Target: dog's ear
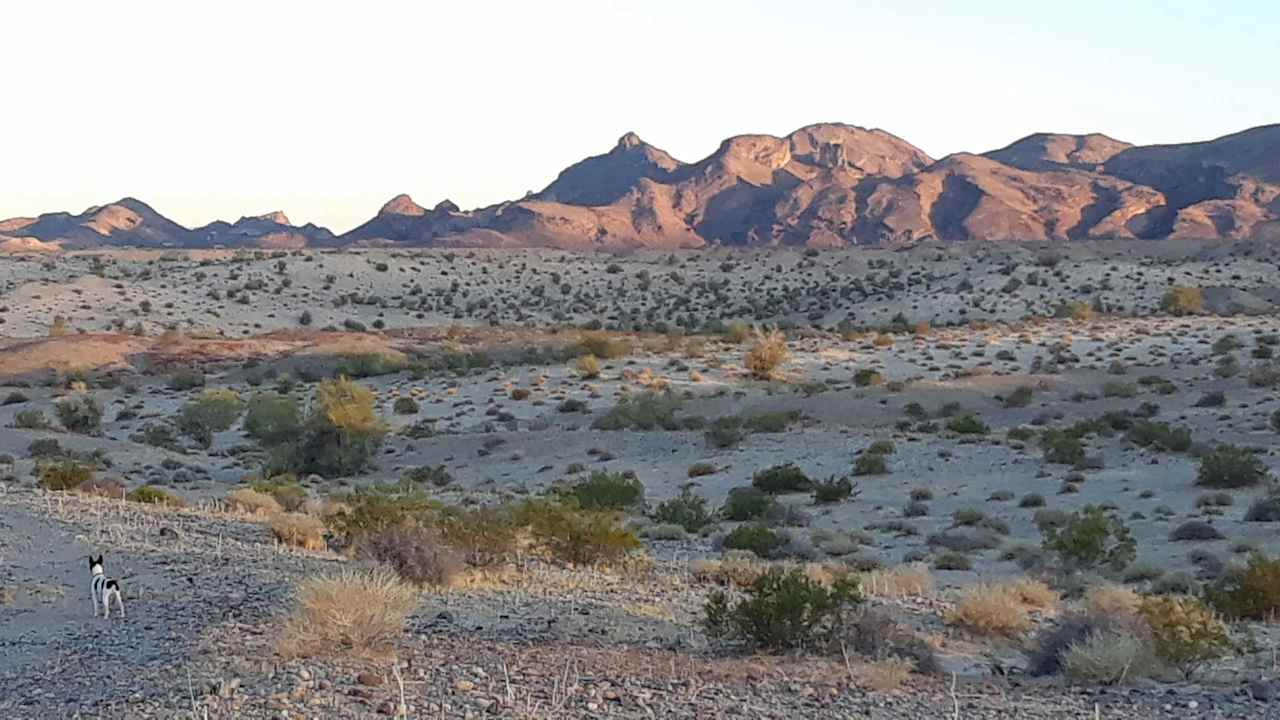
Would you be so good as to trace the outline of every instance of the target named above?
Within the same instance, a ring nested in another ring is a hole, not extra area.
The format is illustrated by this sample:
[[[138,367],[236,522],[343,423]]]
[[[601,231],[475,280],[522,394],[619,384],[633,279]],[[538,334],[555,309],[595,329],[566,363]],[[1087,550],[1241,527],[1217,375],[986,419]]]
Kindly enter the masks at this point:
[[[104,555],[100,554],[95,562],[99,565],[103,564],[103,556]]]

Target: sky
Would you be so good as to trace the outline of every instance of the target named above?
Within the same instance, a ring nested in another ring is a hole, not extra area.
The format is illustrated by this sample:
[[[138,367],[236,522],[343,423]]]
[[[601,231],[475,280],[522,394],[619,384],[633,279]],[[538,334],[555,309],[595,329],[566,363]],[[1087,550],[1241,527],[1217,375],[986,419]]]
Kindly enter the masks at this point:
[[[707,156],[728,136],[745,133],[784,134],[813,122],[836,121],[888,130],[935,156],[995,149],[1033,132],[1100,132],[1137,144],[1198,141],[1280,120],[1279,3],[1249,0],[1227,3],[1131,0],[1094,2],[743,0],[377,2],[272,1],[199,3],[124,1],[112,2],[11,2],[0,8],[0,218],[86,208],[132,195],[186,226],[282,209],[296,223],[315,222],[342,232],[368,219],[390,197],[405,192],[427,208],[447,198],[468,209],[541,190],[569,163],[609,150],[627,130],[687,162]]]

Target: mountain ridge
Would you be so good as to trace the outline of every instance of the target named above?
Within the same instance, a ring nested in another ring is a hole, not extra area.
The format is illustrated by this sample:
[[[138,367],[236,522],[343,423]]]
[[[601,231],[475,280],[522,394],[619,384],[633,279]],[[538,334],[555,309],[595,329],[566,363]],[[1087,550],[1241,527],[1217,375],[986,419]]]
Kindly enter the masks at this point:
[[[1280,124],[1259,126],[1208,141],[1139,146],[1101,134],[1035,133],[986,153],[955,153],[936,160],[891,132],[838,123],[816,123],[783,136],[745,134],[728,137],[708,157],[685,163],[628,131],[609,150],[569,165],[540,191],[468,211],[445,199],[428,209],[404,193],[388,200],[371,219],[342,235],[312,224],[296,226],[280,211],[187,229],[134,197],[75,213],[57,212],[0,221],[0,247],[51,249],[118,247],[551,247],[564,249],[697,248],[712,246],[785,246],[836,247],[909,244],[925,240],[1039,240],[1275,237],[1280,223]]]

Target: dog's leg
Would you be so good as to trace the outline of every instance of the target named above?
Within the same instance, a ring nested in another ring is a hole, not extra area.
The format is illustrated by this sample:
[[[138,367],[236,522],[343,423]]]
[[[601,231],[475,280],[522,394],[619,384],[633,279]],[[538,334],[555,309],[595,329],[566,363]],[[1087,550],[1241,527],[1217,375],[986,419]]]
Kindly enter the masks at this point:
[[[122,594],[118,589],[115,593],[117,604],[121,618],[125,618],[125,612],[122,598]]]
[[[91,580],[91,604],[93,608],[93,613],[95,619],[98,615],[98,605],[100,601],[95,580]]]
[[[103,615],[104,619],[109,619],[110,595],[108,591],[104,590],[102,595]]]

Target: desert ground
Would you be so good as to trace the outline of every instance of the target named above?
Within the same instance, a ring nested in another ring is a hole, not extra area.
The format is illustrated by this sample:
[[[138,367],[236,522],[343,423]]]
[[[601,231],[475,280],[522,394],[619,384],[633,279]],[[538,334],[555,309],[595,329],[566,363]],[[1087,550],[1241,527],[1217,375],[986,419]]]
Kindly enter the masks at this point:
[[[955,244],[888,250],[594,254],[551,251],[118,251],[0,258],[0,714],[13,718],[708,717],[813,718],[1280,718],[1280,532],[1276,442],[1280,428],[1280,256],[1267,244],[1121,243]],[[789,577],[817,594],[857,583],[856,601],[781,639],[707,624],[715,598],[746,604],[769,578]],[[307,604],[326,580],[386,600],[378,637],[362,636],[348,608]],[[127,616],[94,617],[86,557],[100,553],[123,588]],[[1054,543],[1093,517],[1111,522],[1099,545]],[[265,408],[294,407],[296,425],[281,431],[254,416]],[[370,414],[363,425],[340,412],[358,406]],[[324,406],[329,390],[352,404]]]

